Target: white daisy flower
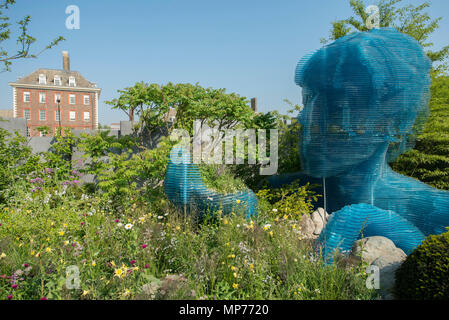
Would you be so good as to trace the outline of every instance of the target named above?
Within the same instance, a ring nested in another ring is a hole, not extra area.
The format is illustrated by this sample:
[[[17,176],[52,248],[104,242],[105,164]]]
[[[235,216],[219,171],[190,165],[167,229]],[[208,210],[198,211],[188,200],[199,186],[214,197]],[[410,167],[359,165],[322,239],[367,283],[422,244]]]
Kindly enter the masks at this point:
[[[130,224],[126,224],[125,227],[126,230],[130,230],[133,226],[133,225],[129,223]]]

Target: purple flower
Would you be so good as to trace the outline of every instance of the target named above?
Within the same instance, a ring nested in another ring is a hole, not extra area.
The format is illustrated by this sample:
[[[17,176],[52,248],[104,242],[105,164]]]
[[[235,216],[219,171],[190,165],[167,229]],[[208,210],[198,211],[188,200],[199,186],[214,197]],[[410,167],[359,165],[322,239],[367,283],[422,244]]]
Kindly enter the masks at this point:
[[[75,184],[79,184],[81,182],[78,180],[73,180],[72,182]]]

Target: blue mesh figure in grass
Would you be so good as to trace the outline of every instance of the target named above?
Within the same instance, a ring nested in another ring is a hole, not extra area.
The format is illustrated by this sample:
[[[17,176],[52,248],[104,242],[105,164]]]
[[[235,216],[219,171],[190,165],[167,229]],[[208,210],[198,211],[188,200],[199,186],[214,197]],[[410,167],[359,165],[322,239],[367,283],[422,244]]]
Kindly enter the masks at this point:
[[[192,213],[197,214],[200,220],[206,216],[215,212],[220,211],[224,214],[241,213],[248,219],[256,215],[256,209],[258,202],[256,195],[249,189],[229,194],[221,194],[207,188],[202,179],[198,165],[192,162],[192,158],[188,149],[182,147],[176,146],[171,149],[164,184],[164,189],[167,196],[171,202],[186,213]]]
[[[381,28],[347,35],[324,47],[300,61],[296,70],[295,83],[302,87],[304,108],[298,117],[302,127],[300,151],[303,171],[293,176],[305,182],[322,183],[325,187],[325,204],[327,211],[333,213],[319,240],[327,257],[337,248],[343,251],[349,251],[354,241],[359,238],[363,229],[363,236],[381,235],[389,238],[408,254],[428,235],[442,233],[449,224],[449,192],[438,190],[417,180],[395,173],[387,163],[409,149],[418,131],[424,126],[428,109],[431,63],[418,42],[411,37],[390,28]]]

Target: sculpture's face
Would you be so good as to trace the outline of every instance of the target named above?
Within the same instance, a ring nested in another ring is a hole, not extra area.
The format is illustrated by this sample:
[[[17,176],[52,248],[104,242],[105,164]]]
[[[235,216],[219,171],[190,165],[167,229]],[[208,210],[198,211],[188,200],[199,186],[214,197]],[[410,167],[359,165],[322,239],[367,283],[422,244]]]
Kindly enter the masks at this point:
[[[344,90],[328,90],[324,93],[308,92],[306,88],[303,92],[304,108],[299,117],[302,127],[302,133],[300,150],[303,169],[307,174],[317,177],[328,177],[338,175],[345,172],[371,158],[381,145],[385,143],[384,135],[379,132],[390,120],[383,117],[373,117],[369,107],[373,102],[368,92],[370,87],[358,87],[354,84],[348,83]],[[359,172],[364,168],[358,168]],[[347,101],[351,101],[350,106]]]

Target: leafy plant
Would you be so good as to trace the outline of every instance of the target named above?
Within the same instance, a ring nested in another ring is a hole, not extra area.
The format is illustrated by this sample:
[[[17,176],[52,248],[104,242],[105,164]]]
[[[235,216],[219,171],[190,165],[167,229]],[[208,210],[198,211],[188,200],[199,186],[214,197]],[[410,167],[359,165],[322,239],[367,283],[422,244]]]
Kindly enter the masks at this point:
[[[449,283],[447,280],[449,276],[449,232],[438,235],[431,235],[407,257],[403,264],[396,270],[396,279],[394,292],[396,299],[421,300],[445,299],[449,298]]]

